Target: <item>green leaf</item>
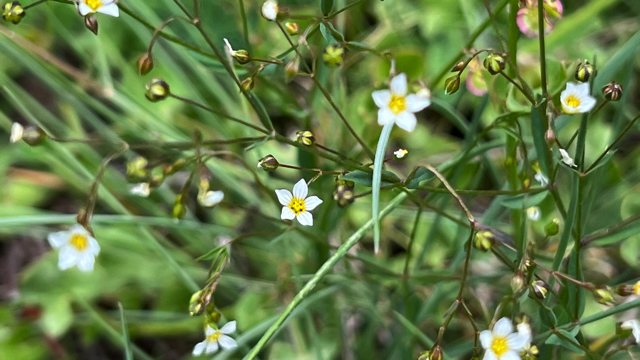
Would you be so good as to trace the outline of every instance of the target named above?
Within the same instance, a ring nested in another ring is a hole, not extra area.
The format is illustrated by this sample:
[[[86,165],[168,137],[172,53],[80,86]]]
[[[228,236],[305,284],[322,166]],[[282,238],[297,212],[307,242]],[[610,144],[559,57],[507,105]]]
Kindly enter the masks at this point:
[[[324,15],[326,16],[330,14],[334,6],[334,1],[332,0],[321,0],[321,9]]]
[[[340,179],[356,182],[354,183],[358,184],[363,185],[367,187],[372,187],[372,174],[363,171],[357,170],[358,171],[353,171],[345,175],[340,176]],[[393,183],[385,179],[394,179],[397,183],[401,181],[399,177],[395,174],[386,170],[382,170],[382,181],[381,185],[386,186],[393,185]]]
[[[522,194],[508,197],[502,200],[502,205],[508,208],[513,209],[526,209],[530,207],[535,206],[541,203],[545,199],[549,192],[548,191],[544,191],[539,193],[533,194]]]
[[[406,186],[406,188],[411,189],[417,189],[420,184],[423,181],[431,179],[435,177],[435,175],[424,167],[419,167],[415,172],[413,176],[408,182]]]
[[[581,327],[577,326],[570,331],[560,329],[556,330],[564,337],[560,337],[555,334],[551,335],[545,342],[545,344],[555,345],[559,345],[564,347],[569,350],[580,355],[585,355],[584,351],[575,345],[567,339],[578,343],[575,337],[578,333]]]
[[[360,42],[350,41],[345,43],[345,46],[350,49],[355,51],[372,52],[376,52],[376,50],[368,45]]]
[[[128,328],[124,312],[122,304],[118,301],[118,306],[119,308],[122,326],[122,331],[123,341],[125,352],[126,360],[133,360],[133,355]]]
[[[541,171],[548,179],[550,175],[550,168],[547,155],[548,153],[548,147],[545,140],[546,127],[545,122],[537,108],[531,106],[531,129],[534,146]]]
[[[327,45],[330,45],[338,43],[334,37],[332,36],[331,32],[328,28],[324,23],[320,23],[320,30],[325,40]]]

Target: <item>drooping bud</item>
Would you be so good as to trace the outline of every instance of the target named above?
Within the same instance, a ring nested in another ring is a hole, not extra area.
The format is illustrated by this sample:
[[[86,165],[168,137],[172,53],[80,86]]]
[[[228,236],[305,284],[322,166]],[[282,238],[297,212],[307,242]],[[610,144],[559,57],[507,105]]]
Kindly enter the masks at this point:
[[[624,297],[629,296],[635,294],[635,286],[626,284],[620,284],[616,289],[616,293],[619,295]]]
[[[518,296],[525,288],[525,279],[524,275],[521,271],[517,271],[514,275],[511,280],[511,287],[514,295]]]
[[[155,188],[161,186],[165,179],[164,174],[160,173],[161,174],[156,174],[152,175],[150,180],[149,183],[150,187],[151,187]]]
[[[445,94],[449,95],[453,94],[459,90],[460,84],[460,79],[459,75],[455,75],[451,77],[450,77],[445,80]]]
[[[86,28],[96,35],[98,35],[98,23],[97,19],[92,15],[94,14],[90,14],[86,16],[85,16],[84,20],[85,26]]]
[[[499,73],[505,69],[505,60],[504,58],[505,54],[492,53],[485,59],[483,63],[484,67],[488,70],[491,75],[495,75]]]
[[[623,89],[622,86],[614,81],[611,81],[609,84],[605,85],[602,89],[603,96],[608,100],[613,101],[617,101],[621,98],[623,93]]]
[[[284,26],[290,36],[294,36],[299,34],[299,26],[297,23],[293,22],[286,22]]]
[[[609,304],[613,304],[615,301],[613,295],[613,289],[608,286],[604,285],[599,285],[601,286],[598,286],[592,291],[594,298],[598,303],[606,305]]]
[[[331,44],[325,48],[323,55],[323,60],[326,65],[332,67],[337,67],[341,65],[343,61],[344,52],[344,48],[338,44]]]
[[[285,72],[285,81],[288,83],[298,74],[300,65],[300,59],[297,55],[292,60],[287,63],[284,70]]]
[[[146,52],[138,59],[137,63],[137,67],[140,75],[143,76],[147,74],[153,69],[154,65],[152,54],[150,52]]]
[[[18,24],[25,17],[26,13],[24,9],[18,1],[12,1],[14,2],[7,3],[3,5],[3,11],[2,16],[5,21],[8,21],[14,24]]]
[[[547,283],[542,280],[537,279],[539,280],[534,280],[531,284],[531,289],[533,293],[537,298],[541,300],[546,298],[550,289]]]
[[[337,203],[339,207],[343,208],[351,204],[355,201],[354,190],[355,184],[354,182],[340,179],[336,179],[336,185],[335,189],[333,193],[333,198]]]
[[[465,68],[467,63],[464,61],[460,61],[452,68],[451,72],[461,72]]]
[[[311,146],[315,144],[315,138],[312,132],[307,130],[303,131],[298,131],[296,134],[296,138],[297,142],[302,144],[306,146]]]
[[[143,157],[137,157],[126,163],[127,173],[127,177],[132,181],[141,181],[147,179],[149,176],[149,170],[147,169],[148,161]]]
[[[182,194],[178,194],[175,199],[174,207],[173,208],[172,213],[173,217],[177,219],[181,219],[185,216],[186,212],[186,208],[184,204],[184,200]]]
[[[545,235],[548,236],[553,236],[559,233],[559,228],[560,220],[556,218],[554,218],[551,222],[546,225],[544,229],[545,231]]]
[[[246,90],[251,90],[253,89],[255,85],[254,78],[252,77],[248,77],[241,82],[241,86]]]
[[[157,102],[166,99],[170,94],[170,88],[168,84],[164,80],[160,78],[152,78],[146,85],[146,91],[145,95],[148,100],[152,102]]]
[[[435,345],[431,350],[430,360],[442,360],[443,356],[443,352],[442,347],[438,344],[439,345]]]
[[[41,144],[49,138],[48,134],[44,130],[39,127],[31,125],[25,128],[22,136],[22,140],[29,145],[33,147]]]
[[[276,158],[272,155],[268,155],[259,160],[257,167],[261,168],[266,171],[272,171],[276,170],[279,166],[280,165]]]
[[[579,63],[576,68],[575,73],[575,79],[581,82],[588,82],[594,70],[592,63],[591,65],[587,60],[583,60],[585,61]]]
[[[477,232],[474,238],[474,246],[475,248],[485,252],[489,251],[495,243],[495,238],[492,232],[488,230],[485,230]]]

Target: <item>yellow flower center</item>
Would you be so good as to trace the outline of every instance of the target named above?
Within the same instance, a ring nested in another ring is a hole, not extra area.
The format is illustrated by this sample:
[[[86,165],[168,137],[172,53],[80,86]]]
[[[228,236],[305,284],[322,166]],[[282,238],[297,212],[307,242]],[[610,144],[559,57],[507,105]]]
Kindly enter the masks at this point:
[[[396,95],[392,95],[391,99],[388,106],[391,111],[395,114],[397,115],[406,110],[406,101],[405,97]]]
[[[293,197],[289,204],[288,203],[288,208],[293,211],[293,213],[297,216],[302,213],[306,211],[306,209],[304,199],[301,199]]]
[[[221,331],[217,330],[212,334],[206,337],[209,342],[217,342],[218,340],[223,334]]]
[[[565,100],[567,106],[574,108],[578,108],[576,107],[580,106],[581,102],[579,98],[572,94],[573,95],[569,95]]]
[[[86,236],[82,234],[73,234],[69,243],[79,251],[82,251],[88,247],[88,240]]]
[[[491,350],[495,353],[497,357],[499,357],[509,350],[509,348],[507,344],[507,339],[502,337],[498,337],[493,340],[493,342],[491,346]]]
[[[639,295],[640,295],[640,282],[637,282],[634,286],[634,291],[633,289],[634,294]]]
[[[93,10],[96,11],[104,5],[102,1],[103,0],[84,0],[84,3]]]

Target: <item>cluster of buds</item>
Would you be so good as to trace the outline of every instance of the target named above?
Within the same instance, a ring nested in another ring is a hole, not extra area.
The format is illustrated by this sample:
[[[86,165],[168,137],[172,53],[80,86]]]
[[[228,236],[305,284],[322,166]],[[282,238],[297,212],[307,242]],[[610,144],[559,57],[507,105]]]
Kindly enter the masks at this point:
[[[296,140],[297,142],[306,146],[311,146],[315,144],[315,138],[312,132],[307,130],[303,130],[305,131],[298,131],[296,134]]]
[[[272,155],[267,155],[258,161],[257,167],[262,169],[266,171],[275,171],[279,166],[280,165],[276,158]]]
[[[355,184],[353,181],[349,181],[340,179],[336,179],[336,184],[335,189],[333,193],[333,198],[337,203],[339,207],[343,208],[351,204],[355,201],[354,190]]]
[[[146,91],[145,95],[148,100],[152,102],[157,102],[165,99],[171,95],[170,88],[168,84],[164,80],[160,78],[152,78],[146,85]]]
[[[18,1],[14,1],[9,3],[4,4],[2,16],[5,21],[8,21],[14,24],[19,24],[26,14],[26,12]]]
[[[623,90],[622,86],[614,81],[612,81],[606,85],[602,88],[602,93],[605,98],[606,99],[610,101],[616,101],[620,100],[622,96]]]
[[[475,248],[485,252],[489,251],[495,243],[495,237],[493,233],[489,230],[481,230],[483,231],[478,231],[475,235],[473,244]]]

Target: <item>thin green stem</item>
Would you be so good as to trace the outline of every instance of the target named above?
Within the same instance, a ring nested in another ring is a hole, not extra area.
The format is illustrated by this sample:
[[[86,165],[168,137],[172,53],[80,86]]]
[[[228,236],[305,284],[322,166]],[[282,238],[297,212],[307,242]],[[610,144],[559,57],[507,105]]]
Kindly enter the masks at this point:
[[[609,153],[626,134],[633,126],[638,119],[640,119],[640,115],[638,115],[630,121],[630,122],[625,128],[617,137],[612,144],[609,145],[604,151],[594,162],[584,173],[589,173],[592,169],[596,167],[601,160]]]
[[[242,23],[243,35],[246,46],[247,46],[249,51],[251,51],[251,44],[249,40],[248,20],[247,17],[244,4],[244,0],[238,0],[240,11]]]
[[[546,22],[545,20],[544,3],[543,1],[538,1],[538,8],[539,36],[540,60],[541,82],[543,97],[548,96],[547,81],[546,56],[545,35],[545,29],[544,29]]]

